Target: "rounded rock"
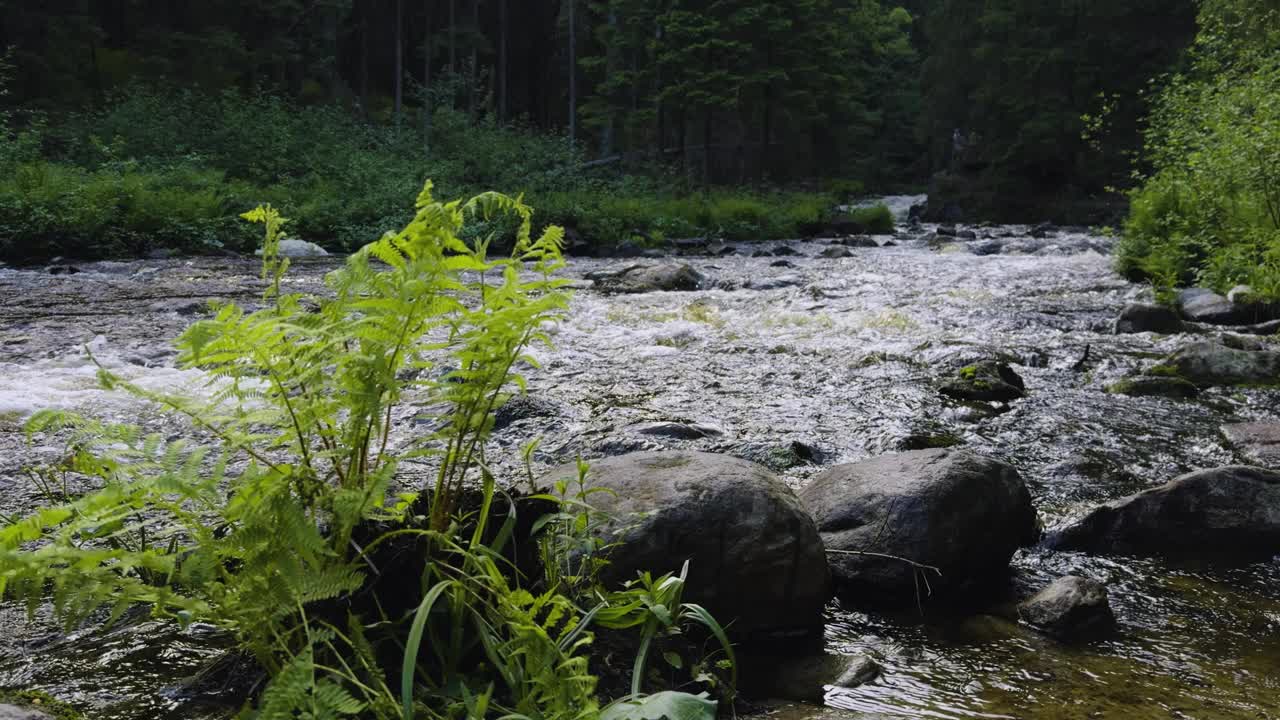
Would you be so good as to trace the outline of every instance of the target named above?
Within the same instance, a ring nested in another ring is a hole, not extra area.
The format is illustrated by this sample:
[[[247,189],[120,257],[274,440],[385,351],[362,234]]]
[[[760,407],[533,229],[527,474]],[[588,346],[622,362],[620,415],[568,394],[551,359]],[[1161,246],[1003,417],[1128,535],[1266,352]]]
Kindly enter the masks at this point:
[[[1067,576],[1058,579],[1018,607],[1019,618],[1047,634],[1063,639],[1082,639],[1096,636],[1114,628],[1115,622],[1106,587],[1097,581],[1079,576]]]
[[[1039,538],[1038,519],[1027,488],[1016,470],[1006,463],[963,450],[929,449],[890,455],[827,469],[802,490],[799,497],[813,516],[827,548],[837,592],[844,601],[854,604],[913,606],[931,589],[931,597],[960,597],[979,591],[985,583],[1006,576],[1010,559],[1017,548],[1031,544]]]
[[[586,486],[593,491],[588,502],[608,519],[598,531],[606,542],[614,545],[601,579],[613,585],[636,578],[638,572],[678,573],[687,560],[689,564],[685,600],[704,605],[719,621],[740,636],[812,633],[821,627],[823,607],[831,595],[827,563],[819,531],[793,492],[765,467],[730,456],[686,451],[632,453],[590,462]],[[544,476],[543,486],[578,477],[576,466],[566,465]]]

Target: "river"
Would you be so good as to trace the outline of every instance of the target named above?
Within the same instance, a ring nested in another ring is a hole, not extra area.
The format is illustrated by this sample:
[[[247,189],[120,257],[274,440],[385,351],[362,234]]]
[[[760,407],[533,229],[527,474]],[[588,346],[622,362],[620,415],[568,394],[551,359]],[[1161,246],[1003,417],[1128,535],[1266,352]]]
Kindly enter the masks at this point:
[[[1179,473],[1235,461],[1218,430],[1226,422],[1275,416],[1280,394],[1272,390],[1212,390],[1193,402],[1109,395],[1103,387],[1188,342],[1186,336],[1112,335],[1110,326],[1123,305],[1150,292],[1117,277],[1111,270],[1111,240],[1078,228],[1032,234],[1026,226],[973,226],[977,239],[930,247],[925,226],[898,233],[893,246],[857,248],[847,258],[818,258],[825,241],[787,242],[796,255],[752,257],[781,243],[743,244],[734,256],[681,258],[711,279],[707,290],[614,296],[584,288],[576,292],[569,318],[551,332],[555,347],[536,350],[543,368],[529,372],[530,395],[544,402],[549,416],[519,420],[495,434],[488,455],[515,472],[519,446],[539,436],[538,465],[646,449],[693,448],[767,461],[796,488],[823,468],[945,438],[1012,463],[1026,479],[1045,528],[1054,526],[1098,503],[1166,482]],[[1014,557],[1014,594],[1027,594],[1068,571],[1107,581],[1120,630],[1112,638],[1078,646],[1054,642],[1013,621],[1008,604],[977,614],[871,614],[830,606],[826,634],[829,650],[871,654],[885,669],[879,681],[827,694],[828,718],[1097,718],[1280,718],[1280,561],[1239,568],[1193,567],[1029,549]],[[200,373],[175,369],[168,341],[213,297],[252,302],[258,292],[257,264],[247,259],[202,258],[79,264],[75,275],[0,267],[0,513],[21,513],[39,501],[21,468],[57,449],[26,446],[20,423],[35,408],[63,406],[126,421],[159,422],[151,409],[98,387],[84,351],[142,385],[154,388],[196,388]],[[9,605],[0,610],[0,687],[37,687],[107,720],[220,717],[171,687],[222,650],[215,635],[198,626],[187,631],[128,622],[105,633],[91,625],[66,633]],[[934,384],[959,364],[995,353],[1011,358],[1029,393],[1001,414],[980,413],[941,397]],[[703,437],[679,439],[642,432],[648,422],[700,423]],[[290,281],[296,289],[316,289],[331,260],[298,263]],[[573,279],[635,260],[572,259],[566,274]],[[412,412],[399,419],[402,438],[415,432]]]

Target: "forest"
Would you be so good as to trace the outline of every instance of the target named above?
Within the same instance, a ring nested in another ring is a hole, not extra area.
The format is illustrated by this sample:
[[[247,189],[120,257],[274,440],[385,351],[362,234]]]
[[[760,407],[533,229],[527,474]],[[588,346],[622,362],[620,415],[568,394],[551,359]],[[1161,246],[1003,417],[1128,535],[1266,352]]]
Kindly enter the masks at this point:
[[[0,720],[621,720],[1193,717],[1219,720],[1280,716],[1280,220],[1280,0],[0,0]]]
[[[1139,155],[1155,83],[1183,67],[1196,26],[1193,0],[1056,3],[856,0],[645,2],[294,0],[189,3],[126,1],[33,3],[4,3],[6,147],[4,197],[5,255],[137,253],[144,245],[239,247],[252,242],[227,210],[269,200],[300,220],[294,231],[326,246],[348,249],[406,220],[400,202],[428,176],[451,194],[493,189],[526,194],[544,221],[562,223],[596,244],[720,233],[733,237],[795,237],[820,218],[829,197],[930,189],[936,218],[1107,223],[1123,214],[1123,192],[1151,162]],[[74,208],[69,185],[102,199]]]

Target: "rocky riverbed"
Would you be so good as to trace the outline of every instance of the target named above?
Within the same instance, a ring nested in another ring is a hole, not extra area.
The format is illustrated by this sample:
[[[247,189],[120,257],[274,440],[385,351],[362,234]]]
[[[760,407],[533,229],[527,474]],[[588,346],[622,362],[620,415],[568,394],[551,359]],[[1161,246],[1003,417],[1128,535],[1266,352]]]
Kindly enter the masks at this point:
[[[1280,391],[1261,387],[1206,387],[1193,399],[1126,396],[1106,389],[1210,334],[1112,334],[1120,310],[1150,293],[1112,274],[1108,239],[1080,230],[1010,226],[940,228],[930,225],[886,237],[684,247],[689,256],[672,259],[572,259],[565,274],[579,285],[568,320],[552,332],[555,347],[536,350],[543,368],[529,371],[529,397],[503,410],[488,456],[514,476],[522,444],[542,438],[534,457],[540,471],[569,461],[650,450],[687,449],[728,454],[767,465],[796,490],[833,465],[919,448],[960,446],[1018,469],[1045,529],[1063,525],[1102,503],[1162,484],[1183,473],[1240,461],[1221,426],[1275,419]],[[829,605],[825,633],[829,652],[870,655],[881,666],[877,680],[826,693],[824,717],[1280,718],[1280,561],[1235,566],[1090,555],[1034,547],[1017,552],[1012,583],[993,604],[975,609],[875,612]],[[149,388],[199,389],[201,374],[177,369],[167,341],[218,298],[253,303],[260,292],[256,261],[201,258],[0,270],[0,514],[22,513],[40,501],[21,469],[57,448],[26,445],[20,423],[38,407],[59,407],[156,424],[155,413],[127,397],[97,389],[86,347],[99,362]],[[38,687],[107,719],[220,717],[172,687],[222,649],[200,626],[183,632],[146,624],[64,632],[0,605],[0,687]],[[1062,642],[1020,623],[1014,605],[1066,573],[1087,576],[1108,586],[1115,632],[1087,643]],[[1021,379],[1023,397],[975,402],[939,392],[945,382],[976,373],[984,361],[1003,363]],[[609,293],[610,283],[666,262],[686,263],[669,290]],[[298,262],[289,281],[301,290],[317,289],[332,259]],[[400,438],[412,437],[417,426],[411,407],[398,420]]]

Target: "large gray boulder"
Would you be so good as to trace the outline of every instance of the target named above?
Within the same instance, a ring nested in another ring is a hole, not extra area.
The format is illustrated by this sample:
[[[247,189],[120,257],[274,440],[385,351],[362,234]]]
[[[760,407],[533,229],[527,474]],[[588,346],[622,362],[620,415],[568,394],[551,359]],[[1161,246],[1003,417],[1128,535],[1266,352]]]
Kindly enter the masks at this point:
[[[299,239],[288,238],[280,240],[277,252],[278,256],[289,258],[301,258],[324,257],[330,255],[327,251],[317,244]],[[263,251],[259,249],[255,253],[261,257]]]
[[[1057,549],[1178,558],[1211,555],[1244,560],[1268,557],[1280,552],[1280,473],[1249,466],[1230,466],[1185,474],[1168,483],[1095,508],[1081,519],[1053,533],[1048,544]]]
[[[1114,334],[1121,334],[1151,332],[1165,334],[1173,334],[1185,332],[1186,326],[1175,310],[1161,305],[1138,303],[1131,303],[1123,309],[1114,326]]]
[[[1280,469],[1280,422],[1262,422],[1237,423],[1224,425],[1222,431],[1228,443],[1250,463],[1273,469]]]
[[[53,720],[53,716],[29,707],[21,707],[4,703],[0,703],[0,720]]]
[[[1202,387],[1238,385],[1270,385],[1280,382],[1280,353],[1268,350],[1251,350],[1239,349],[1212,342],[1199,342],[1178,350],[1157,366],[1147,371],[1151,375],[1158,375],[1179,377]]]
[[[837,592],[848,603],[911,607],[931,589],[933,595],[958,597],[1004,575],[1015,549],[1036,542],[1039,532],[1037,516],[1028,491],[1017,471],[1008,464],[963,450],[931,449],[888,455],[861,462],[837,466],[819,474],[799,495],[813,516],[827,548]]]
[[[1239,325],[1253,322],[1254,318],[1250,308],[1232,303],[1228,298],[1203,288],[1190,288],[1180,292],[1177,298],[1177,306],[1183,317],[1194,322],[1222,325]]]
[[[587,478],[588,488],[606,490],[592,493],[587,500],[610,520],[599,530],[608,543],[615,543],[602,579],[614,585],[635,578],[641,570],[657,574],[679,571],[686,561],[690,562],[684,599],[706,606],[722,624],[733,623],[732,630],[741,635],[808,632],[821,628],[823,607],[831,595],[827,562],[819,532],[793,492],[769,471],[760,465],[728,456],[696,452],[677,451],[636,453],[592,461]],[[576,479],[576,466],[567,465],[550,472],[542,482],[550,487],[559,479]]]
[[[1095,580],[1077,576],[1067,576],[1058,579],[1031,598],[1018,606],[1019,619],[1051,635],[1063,639],[1082,639],[1096,636],[1114,627],[1115,619],[1110,606],[1107,588]]]
[[[632,265],[619,270],[601,271],[587,275],[601,291],[613,293],[641,293],[659,291],[693,291],[704,287],[707,281],[705,276],[686,263],[661,263],[649,265]]]

